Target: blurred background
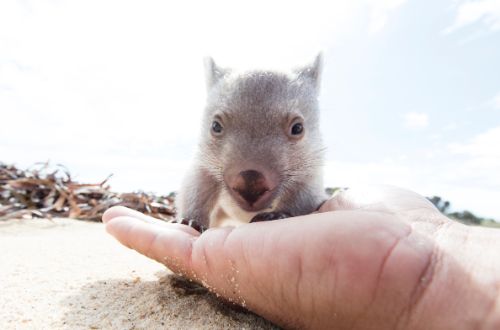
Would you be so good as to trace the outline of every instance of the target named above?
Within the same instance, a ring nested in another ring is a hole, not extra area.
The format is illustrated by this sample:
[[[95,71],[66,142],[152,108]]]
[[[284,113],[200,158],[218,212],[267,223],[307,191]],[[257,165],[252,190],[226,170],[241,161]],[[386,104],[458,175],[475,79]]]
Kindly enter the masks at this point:
[[[79,181],[99,182],[113,172],[111,184],[116,191],[143,190],[166,194],[177,189],[196,148],[205,97],[202,57],[210,55],[223,67],[289,69],[310,62],[319,50],[323,50],[325,63],[320,101],[325,144],[328,148],[325,175],[326,186],[345,187],[363,183],[384,183],[406,187],[427,196],[440,195],[452,202],[452,207],[471,210],[481,216],[500,218],[500,0],[369,0],[347,1],[125,1],[1,0],[0,5],[0,161],[25,167],[40,161],[65,164]]]

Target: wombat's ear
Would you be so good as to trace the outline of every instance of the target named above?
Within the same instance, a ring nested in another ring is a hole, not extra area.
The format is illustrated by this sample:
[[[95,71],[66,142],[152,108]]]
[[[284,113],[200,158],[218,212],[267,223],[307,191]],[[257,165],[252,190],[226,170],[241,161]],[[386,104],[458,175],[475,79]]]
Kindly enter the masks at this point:
[[[204,59],[205,69],[206,80],[207,90],[209,90],[222,78],[226,75],[230,73],[230,70],[219,67],[214,61],[212,57],[208,57]]]
[[[318,94],[320,86],[320,81],[322,69],[323,57],[321,51],[316,57],[313,63],[305,67],[295,70],[297,74],[298,79],[307,79],[311,81],[315,87]]]

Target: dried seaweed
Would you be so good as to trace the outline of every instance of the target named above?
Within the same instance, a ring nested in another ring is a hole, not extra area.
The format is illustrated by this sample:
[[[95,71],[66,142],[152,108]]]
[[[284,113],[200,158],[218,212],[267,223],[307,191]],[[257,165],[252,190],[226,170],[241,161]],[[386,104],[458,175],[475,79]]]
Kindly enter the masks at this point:
[[[124,193],[111,192],[108,182],[111,175],[101,182],[93,184],[80,183],[73,180],[67,168],[61,165],[52,166],[48,163],[38,163],[27,169],[23,170],[11,165],[7,165],[0,162],[0,220],[4,220],[16,218],[38,218],[66,217],[85,220],[100,221],[105,210],[112,206],[122,205],[139,211],[159,219],[169,221],[175,216],[174,199],[173,193],[168,196],[158,196],[154,194],[142,192]]]

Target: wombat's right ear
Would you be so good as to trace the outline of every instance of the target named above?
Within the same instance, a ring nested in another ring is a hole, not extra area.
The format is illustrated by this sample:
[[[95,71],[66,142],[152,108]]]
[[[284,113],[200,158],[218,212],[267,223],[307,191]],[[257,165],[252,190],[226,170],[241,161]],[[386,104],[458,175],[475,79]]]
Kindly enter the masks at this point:
[[[322,72],[323,60],[322,61],[323,56],[321,51],[316,57],[313,63],[305,67],[295,70],[299,79],[307,79],[311,81],[316,89],[316,92],[319,93],[321,73]]]
[[[207,90],[211,90],[212,87],[222,78],[226,75],[230,73],[230,70],[219,67],[214,61],[212,57],[207,57],[204,61],[205,66],[205,70]]]

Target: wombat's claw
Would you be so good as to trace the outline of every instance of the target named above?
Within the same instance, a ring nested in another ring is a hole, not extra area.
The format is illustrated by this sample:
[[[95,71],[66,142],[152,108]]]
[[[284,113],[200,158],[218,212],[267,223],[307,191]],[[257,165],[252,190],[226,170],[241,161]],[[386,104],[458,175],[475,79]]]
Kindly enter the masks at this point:
[[[257,222],[265,221],[269,221],[283,219],[291,217],[290,213],[284,212],[264,212],[256,215],[251,219],[250,223]]]
[[[201,233],[208,229],[199,222],[197,220],[189,219],[181,218],[183,219],[176,219],[169,221],[172,223],[177,223],[181,224],[186,225],[200,232]]]

